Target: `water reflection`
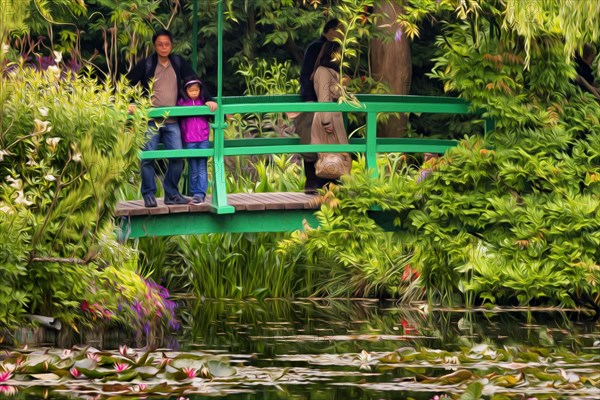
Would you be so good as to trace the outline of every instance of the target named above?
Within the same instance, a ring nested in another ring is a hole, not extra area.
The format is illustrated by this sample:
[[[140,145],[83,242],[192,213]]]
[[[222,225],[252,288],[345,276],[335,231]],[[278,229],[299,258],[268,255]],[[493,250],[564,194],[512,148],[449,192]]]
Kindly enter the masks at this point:
[[[478,398],[478,393],[488,397],[517,399],[526,398],[560,398],[595,399],[600,389],[600,324],[585,321],[585,315],[574,312],[522,310],[435,310],[423,305],[408,307],[391,302],[356,300],[327,301],[323,300],[284,301],[239,302],[189,301],[179,306],[182,327],[177,339],[180,351],[222,356],[236,369],[233,376],[173,381],[161,389],[162,395],[152,392],[144,393],[144,398],[161,398],[198,400],[218,397],[237,400],[314,399],[428,399],[447,396],[456,400],[466,393],[468,398]],[[0,398],[109,399],[132,398],[131,386],[140,382],[124,382],[108,387],[100,381],[82,383],[62,380],[60,384],[12,385],[10,391],[0,392]],[[145,383],[150,387],[171,378],[167,375],[156,375]]]
[[[562,346],[576,352],[593,345],[594,339],[598,339],[600,329],[598,323],[585,320],[585,316],[575,312],[522,310],[428,310],[425,305],[410,308],[390,302],[356,300],[322,301],[213,302],[209,301],[191,303],[181,307],[185,327],[179,340],[182,348],[201,348],[238,353],[271,356],[284,353],[359,352],[366,347],[371,351],[390,351],[407,344],[450,350],[454,350],[469,343],[489,342],[500,346],[514,344],[526,344],[530,346]]]

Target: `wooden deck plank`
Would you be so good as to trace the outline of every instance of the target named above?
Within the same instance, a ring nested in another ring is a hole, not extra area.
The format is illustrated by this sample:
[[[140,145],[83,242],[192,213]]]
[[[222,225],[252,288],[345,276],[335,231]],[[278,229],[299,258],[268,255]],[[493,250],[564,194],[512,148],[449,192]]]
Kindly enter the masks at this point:
[[[157,208],[167,208],[167,213],[185,213],[189,212],[189,204],[184,204],[180,205],[178,204],[168,205],[164,204],[164,199],[162,198],[157,198],[157,202],[158,206]]]
[[[244,201],[243,202],[243,197],[237,195],[239,194],[235,193],[231,193],[233,194],[228,194],[227,199],[227,203],[235,208],[236,211],[242,211],[246,210],[246,205]]]
[[[299,199],[298,197],[293,194],[295,193],[278,193],[278,197],[284,205],[286,210],[287,209],[303,209],[304,207],[304,201]]]
[[[320,205],[320,195],[311,195],[301,192],[290,192],[288,193],[281,193],[282,197],[286,203],[286,209],[318,209]]]
[[[245,205],[245,210],[250,211],[261,211],[266,209],[264,202],[260,200],[260,198],[254,194],[246,193],[236,193],[229,196],[234,197]]]
[[[317,195],[312,195],[301,192],[268,192],[264,193],[233,193],[228,195],[228,204],[232,205],[237,211],[287,210],[304,209],[318,209],[320,204],[320,197]],[[135,216],[173,214],[193,212],[211,212],[212,196],[207,196],[206,202],[201,204],[175,205],[165,205],[162,198],[157,199],[158,207],[154,208],[145,208],[143,200],[121,201],[119,202],[115,211],[115,216]]]
[[[206,196],[205,201],[205,202],[200,204],[196,204],[190,203],[189,206],[189,212],[210,212],[211,208],[212,196]]]
[[[273,193],[267,192],[269,193],[260,193],[252,194],[258,200],[262,201],[265,205],[265,210],[281,210],[285,209],[285,204],[283,199],[277,193]]]
[[[129,202],[130,207],[131,205],[130,216],[137,215],[149,215],[150,213],[150,209],[145,207],[143,201],[144,200],[134,200]]]

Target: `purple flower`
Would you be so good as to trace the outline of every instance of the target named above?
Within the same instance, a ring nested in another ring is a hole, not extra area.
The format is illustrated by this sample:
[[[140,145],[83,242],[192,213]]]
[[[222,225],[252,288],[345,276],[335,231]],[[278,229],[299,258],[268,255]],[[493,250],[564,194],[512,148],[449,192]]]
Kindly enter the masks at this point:
[[[430,168],[426,168],[421,170],[419,175],[417,178],[417,183],[421,183],[424,180],[432,173],[432,169]]]
[[[403,33],[401,29],[399,27],[396,31],[395,36],[395,41],[397,42],[401,41],[402,37],[403,37]]]

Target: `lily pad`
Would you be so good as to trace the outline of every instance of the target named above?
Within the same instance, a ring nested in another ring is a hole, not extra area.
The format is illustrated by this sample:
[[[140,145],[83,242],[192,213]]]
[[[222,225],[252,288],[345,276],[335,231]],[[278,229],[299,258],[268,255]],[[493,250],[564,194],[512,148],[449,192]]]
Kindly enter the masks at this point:
[[[236,369],[225,362],[217,360],[210,360],[206,365],[211,375],[215,377],[226,377],[231,376],[236,374]]]

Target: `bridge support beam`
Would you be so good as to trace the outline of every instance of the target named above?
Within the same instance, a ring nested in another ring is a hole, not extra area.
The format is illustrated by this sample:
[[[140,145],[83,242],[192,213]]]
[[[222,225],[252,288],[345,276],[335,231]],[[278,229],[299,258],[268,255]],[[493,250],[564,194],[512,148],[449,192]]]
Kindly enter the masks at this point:
[[[120,240],[148,237],[216,233],[289,232],[296,230],[304,230],[307,224],[314,229],[319,225],[314,214],[314,210],[287,210],[273,210],[257,212],[253,211],[237,211],[233,214],[219,214],[207,212],[135,216],[122,217],[122,223],[119,235]]]

